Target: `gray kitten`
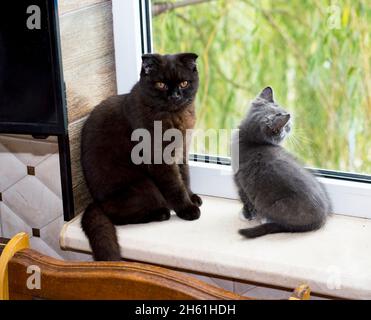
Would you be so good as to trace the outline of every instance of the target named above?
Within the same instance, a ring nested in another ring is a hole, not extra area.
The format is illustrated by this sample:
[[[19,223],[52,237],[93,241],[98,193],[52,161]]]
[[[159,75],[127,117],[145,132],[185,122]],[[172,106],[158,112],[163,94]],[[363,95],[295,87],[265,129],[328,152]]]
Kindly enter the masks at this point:
[[[315,177],[307,170],[300,165],[295,158],[279,145],[290,131],[290,115],[273,101],[273,90],[267,86],[253,102],[247,116],[240,125],[239,140],[239,167],[235,175],[235,182],[239,191],[239,195],[244,205],[243,213],[246,218],[251,219],[257,217],[267,222],[252,228],[242,229],[238,232],[249,239],[273,233],[288,232],[301,232],[319,229],[325,222],[327,216],[331,210],[331,203],[325,190]]]

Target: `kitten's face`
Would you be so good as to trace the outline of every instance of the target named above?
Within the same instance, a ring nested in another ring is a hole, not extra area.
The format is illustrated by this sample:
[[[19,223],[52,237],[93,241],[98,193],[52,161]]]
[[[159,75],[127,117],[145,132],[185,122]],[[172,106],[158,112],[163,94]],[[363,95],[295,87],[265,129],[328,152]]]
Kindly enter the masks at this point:
[[[262,92],[253,102],[247,119],[244,125],[248,127],[250,136],[258,143],[280,144],[285,138],[291,129],[290,114],[273,101],[273,92],[271,88],[267,87]]]
[[[176,112],[189,105],[195,98],[197,92],[199,80],[196,65],[197,55],[192,53],[179,53],[181,54],[170,55],[148,54],[142,55],[142,66],[140,82],[140,86],[143,94],[146,98],[146,102],[151,106],[158,111]]]

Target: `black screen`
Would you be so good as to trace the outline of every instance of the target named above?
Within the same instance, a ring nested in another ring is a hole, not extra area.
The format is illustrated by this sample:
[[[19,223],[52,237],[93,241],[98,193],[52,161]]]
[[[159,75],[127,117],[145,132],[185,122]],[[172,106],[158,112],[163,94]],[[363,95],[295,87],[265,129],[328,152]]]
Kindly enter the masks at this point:
[[[9,132],[13,126],[16,132],[32,133],[38,131],[52,134],[58,132],[57,128],[63,124],[63,113],[61,99],[61,90],[60,77],[58,49],[54,47],[60,43],[54,40],[58,38],[55,17],[55,9],[52,1],[44,0],[17,0],[15,1],[4,1],[0,9],[0,129],[5,126]],[[38,6],[40,15],[29,6]],[[24,130],[18,130],[21,126]]]

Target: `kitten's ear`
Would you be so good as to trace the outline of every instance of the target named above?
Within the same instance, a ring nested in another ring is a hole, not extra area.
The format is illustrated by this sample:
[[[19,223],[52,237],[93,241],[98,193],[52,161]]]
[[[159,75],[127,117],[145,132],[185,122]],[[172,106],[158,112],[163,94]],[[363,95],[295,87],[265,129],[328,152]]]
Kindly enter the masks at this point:
[[[142,72],[140,73],[147,75],[158,65],[160,64],[161,60],[161,56],[158,54],[143,54],[142,57]]]
[[[198,57],[198,55],[194,53],[181,53],[177,55],[178,60],[182,62],[182,63],[193,71],[197,71],[197,66],[196,61]]]
[[[274,102],[273,96],[273,92],[272,88],[268,86],[264,89],[263,90],[260,94],[259,97],[266,100],[266,101],[273,102]]]
[[[272,121],[271,125],[269,127],[274,131],[278,131],[280,130],[286,125],[290,118],[291,117],[290,114],[286,113],[288,114],[282,114],[275,116],[273,120]]]

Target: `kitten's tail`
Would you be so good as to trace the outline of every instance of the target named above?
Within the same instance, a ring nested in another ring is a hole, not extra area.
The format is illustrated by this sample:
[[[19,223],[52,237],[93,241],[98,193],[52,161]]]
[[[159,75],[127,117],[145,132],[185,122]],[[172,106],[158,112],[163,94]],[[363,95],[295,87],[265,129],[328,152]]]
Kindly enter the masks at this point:
[[[94,259],[98,261],[117,261],[121,260],[120,250],[114,225],[101,209],[99,205],[95,203],[91,203],[86,209],[81,220],[81,225],[89,240],[93,253]]]
[[[278,224],[274,223],[266,223],[255,227],[243,229],[239,229],[239,233],[245,237],[250,238],[254,238],[262,236],[268,234],[284,232],[287,232],[288,230],[282,226]]]
[[[299,226],[285,226],[280,224],[274,223],[266,223],[252,228],[240,229],[239,232],[242,235],[247,238],[254,238],[270,234],[288,232],[305,232],[315,230],[320,228],[324,224],[324,220],[319,219],[319,220],[309,225]]]

